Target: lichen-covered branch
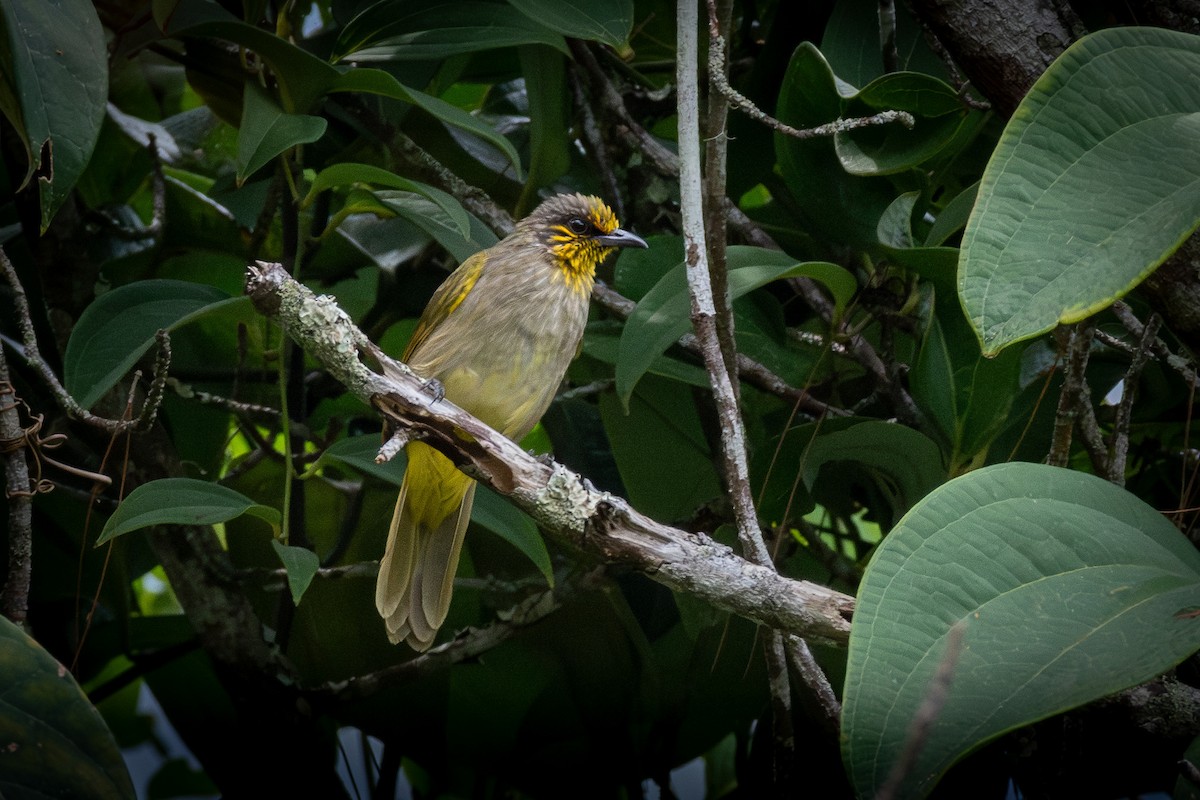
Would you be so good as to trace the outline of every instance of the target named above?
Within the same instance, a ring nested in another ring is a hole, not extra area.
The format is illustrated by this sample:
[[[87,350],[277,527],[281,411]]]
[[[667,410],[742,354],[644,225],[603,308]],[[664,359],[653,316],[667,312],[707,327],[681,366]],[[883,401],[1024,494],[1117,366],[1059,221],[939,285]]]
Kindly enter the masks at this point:
[[[422,440],[450,457],[462,470],[505,495],[534,518],[546,534],[594,558],[634,568],[671,589],[700,597],[713,605],[759,623],[816,641],[845,646],[854,598],[816,584],[784,578],[770,568],[754,565],[708,537],[663,525],[638,513],[623,499],[598,490],[578,474],[557,463],[536,458],[505,437],[447,401],[434,399],[423,380],[376,349],[329,297],[319,297],[287,275],[279,265],[260,262],[249,268],[246,289],[257,309],[280,322],[289,335],[353,393],[378,409],[392,427]],[[389,377],[373,371],[359,358],[361,353],[390,364]]]

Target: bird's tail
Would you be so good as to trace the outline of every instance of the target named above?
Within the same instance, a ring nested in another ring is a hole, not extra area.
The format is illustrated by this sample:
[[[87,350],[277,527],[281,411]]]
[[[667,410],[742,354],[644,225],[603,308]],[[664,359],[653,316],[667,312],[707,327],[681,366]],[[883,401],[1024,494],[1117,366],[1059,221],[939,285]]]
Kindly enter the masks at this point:
[[[377,581],[376,605],[386,624],[389,640],[395,643],[405,640],[417,651],[428,650],[447,614],[465,532],[471,516],[475,482],[456,469],[446,457],[427,445],[414,442],[406,447],[408,464],[397,501]]]

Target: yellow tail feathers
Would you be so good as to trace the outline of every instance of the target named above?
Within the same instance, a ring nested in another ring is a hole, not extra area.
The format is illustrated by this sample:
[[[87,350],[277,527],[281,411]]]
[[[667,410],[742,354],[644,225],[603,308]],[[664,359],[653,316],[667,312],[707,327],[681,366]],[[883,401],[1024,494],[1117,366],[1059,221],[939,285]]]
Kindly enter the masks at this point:
[[[448,612],[464,535],[470,519],[475,482],[455,468],[447,458],[426,444],[410,443],[406,448],[408,463],[394,513],[376,587],[376,606],[385,621],[390,641],[396,643],[404,640],[417,651],[424,651],[431,645]]]

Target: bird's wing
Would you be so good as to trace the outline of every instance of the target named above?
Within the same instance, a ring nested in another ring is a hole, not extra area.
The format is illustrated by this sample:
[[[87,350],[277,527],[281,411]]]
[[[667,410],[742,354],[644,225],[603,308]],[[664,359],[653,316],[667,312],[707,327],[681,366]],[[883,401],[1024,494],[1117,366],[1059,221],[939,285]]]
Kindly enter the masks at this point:
[[[434,293],[424,311],[405,350],[401,360],[407,362],[431,333],[455,311],[475,286],[487,262],[487,251],[480,251],[471,256],[449,275]]]

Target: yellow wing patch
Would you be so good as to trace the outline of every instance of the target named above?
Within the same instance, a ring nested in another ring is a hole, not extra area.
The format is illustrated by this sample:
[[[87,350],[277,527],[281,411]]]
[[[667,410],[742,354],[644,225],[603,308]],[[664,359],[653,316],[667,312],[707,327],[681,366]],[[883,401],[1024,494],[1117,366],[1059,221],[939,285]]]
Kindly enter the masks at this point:
[[[477,283],[487,261],[486,251],[480,251],[463,262],[442,284],[435,292],[424,311],[405,350],[401,360],[408,361],[411,356],[437,327],[459,307]]]

